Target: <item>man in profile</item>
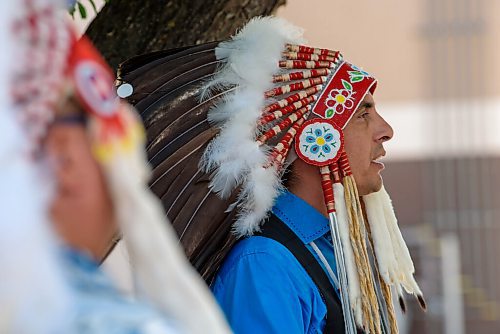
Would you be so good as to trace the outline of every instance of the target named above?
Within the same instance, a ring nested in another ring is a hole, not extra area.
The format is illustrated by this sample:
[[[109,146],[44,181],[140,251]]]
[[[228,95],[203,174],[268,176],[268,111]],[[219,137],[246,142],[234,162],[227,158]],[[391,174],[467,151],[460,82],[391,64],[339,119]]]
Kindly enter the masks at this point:
[[[205,86],[232,89],[209,111],[208,118],[220,132],[208,145],[201,160],[201,169],[210,174],[212,191],[225,198],[235,190],[240,191],[234,208],[239,212],[232,229],[240,239],[228,254],[216,276],[212,288],[235,333],[354,333],[359,330],[371,333],[397,332],[391,292],[393,287],[400,296],[403,288],[423,301],[421,292],[413,277],[414,267],[400,231],[380,174],[384,167],[380,159],[386,154],[383,144],[393,137],[393,130],[377,111],[374,97],[377,81],[373,76],[344,60],[340,52],[301,45],[301,29],[275,18],[262,18],[253,20],[229,41],[220,43],[214,53],[222,64]]]

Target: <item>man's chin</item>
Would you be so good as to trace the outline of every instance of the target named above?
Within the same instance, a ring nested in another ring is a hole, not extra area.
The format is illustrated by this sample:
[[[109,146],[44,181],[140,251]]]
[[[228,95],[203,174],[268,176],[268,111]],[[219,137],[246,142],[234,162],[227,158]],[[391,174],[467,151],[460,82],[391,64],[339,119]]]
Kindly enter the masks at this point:
[[[358,184],[358,193],[360,196],[364,196],[373,193],[380,191],[382,187],[383,183],[382,178],[380,177],[376,180],[372,180],[374,181],[369,184]]]
[[[383,183],[381,179],[380,182],[375,186],[373,191],[372,190],[372,194],[374,192],[377,192],[381,190],[382,188]]]

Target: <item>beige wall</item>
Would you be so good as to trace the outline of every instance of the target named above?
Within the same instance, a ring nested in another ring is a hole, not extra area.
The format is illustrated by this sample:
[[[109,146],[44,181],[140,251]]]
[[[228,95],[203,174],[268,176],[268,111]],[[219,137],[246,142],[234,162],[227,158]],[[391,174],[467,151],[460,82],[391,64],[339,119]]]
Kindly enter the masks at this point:
[[[500,97],[500,21],[499,17],[500,9],[500,1],[496,0],[485,0],[485,6],[487,7],[486,16],[486,36],[487,43],[485,65],[491,69],[491,75],[487,78],[488,88],[485,93],[489,95]]]
[[[335,0],[316,0],[308,2],[309,12],[305,13],[305,2],[300,0],[287,0],[287,5],[279,10],[277,14],[306,29],[305,36],[312,45],[340,50],[346,59],[360,66],[377,77],[380,81],[377,93],[378,101],[416,99],[422,95],[420,83],[423,79],[423,58],[422,41],[420,33],[421,11],[419,1],[373,0],[341,1]]]
[[[341,50],[346,58],[377,76],[380,82],[377,94],[378,102],[401,102],[409,100],[423,100],[427,94],[427,80],[431,80],[432,74],[428,68],[430,48],[425,32],[429,0],[358,0],[354,1],[322,0],[306,1],[300,0],[287,0],[287,5],[279,10],[277,14],[306,29],[306,36],[312,45]],[[478,0],[486,9],[484,24],[485,33],[481,38],[484,46],[482,63],[489,69],[485,82],[484,97],[500,96],[500,61],[500,22],[497,15],[500,11],[500,0]],[[443,21],[451,20],[462,0],[438,0],[447,10],[442,17]],[[468,44],[472,49],[479,44]],[[444,39],[443,43],[451,42]]]

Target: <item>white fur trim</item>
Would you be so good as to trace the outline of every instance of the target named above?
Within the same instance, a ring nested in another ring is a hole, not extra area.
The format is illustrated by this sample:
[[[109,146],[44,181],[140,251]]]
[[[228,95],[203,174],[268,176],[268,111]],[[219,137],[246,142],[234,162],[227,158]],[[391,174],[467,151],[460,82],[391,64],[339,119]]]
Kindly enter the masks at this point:
[[[375,254],[378,262],[379,270],[385,282],[390,285],[395,285],[399,294],[401,291],[401,286],[409,293],[418,296],[423,295],[413,275],[415,271],[413,263],[408,249],[398,226],[391,199],[383,186],[380,191],[363,197],[370,226],[375,250]]]
[[[379,195],[371,194],[363,197],[366,209],[366,212],[371,232],[375,254],[376,254],[380,274],[387,284],[393,284],[397,277],[398,264],[395,257],[392,238],[389,232],[383,209],[381,200]]]
[[[400,273],[403,278],[401,282],[406,291],[415,295],[423,295],[414,277],[415,270],[413,262],[409,251],[398,226],[398,222],[393,209],[392,201],[384,187],[381,190],[381,200],[383,209],[389,232],[390,233],[397,261],[400,267]]]

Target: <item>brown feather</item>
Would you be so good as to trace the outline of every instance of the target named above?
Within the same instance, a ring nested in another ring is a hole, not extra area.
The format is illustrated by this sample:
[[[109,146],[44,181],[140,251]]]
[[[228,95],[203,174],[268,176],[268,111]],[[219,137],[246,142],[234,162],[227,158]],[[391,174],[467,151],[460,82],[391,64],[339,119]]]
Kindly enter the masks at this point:
[[[152,191],[160,198],[166,213],[180,239],[189,259],[207,281],[211,280],[223,259],[236,240],[230,232],[235,215],[234,211],[226,212],[227,208],[236,200],[236,192],[224,201],[210,191],[208,175],[198,170],[199,161],[208,142],[217,134],[217,130],[211,128],[207,120],[208,111],[229,89],[200,102],[200,90],[206,79],[212,76],[219,63],[215,60],[214,48],[217,43],[210,43],[194,47],[163,51],[132,58],[120,66],[118,81],[130,83],[134,88],[134,92],[128,99],[140,111],[147,133],[147,153],[153,168],[150,184]]]

